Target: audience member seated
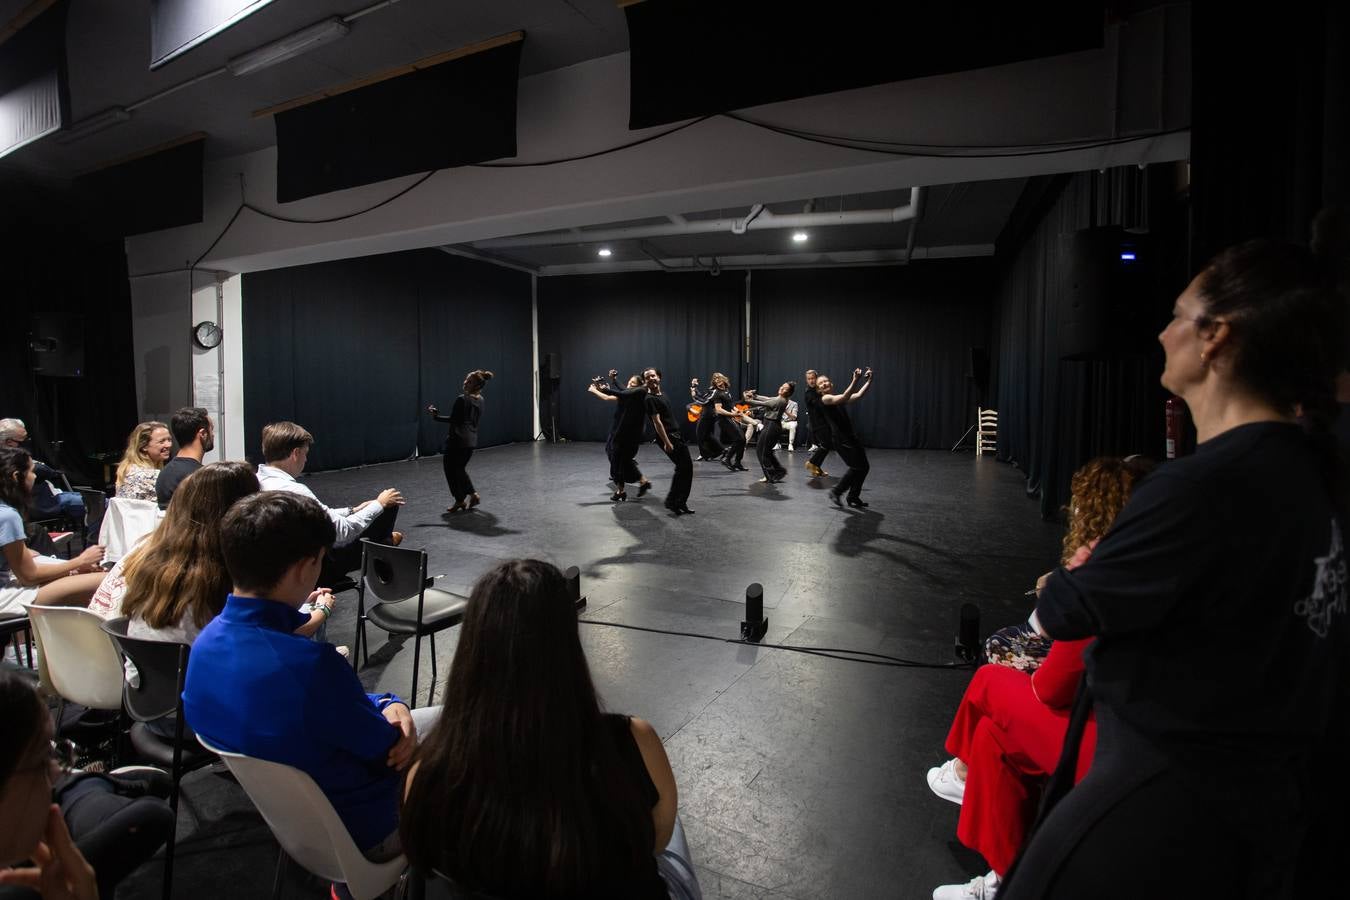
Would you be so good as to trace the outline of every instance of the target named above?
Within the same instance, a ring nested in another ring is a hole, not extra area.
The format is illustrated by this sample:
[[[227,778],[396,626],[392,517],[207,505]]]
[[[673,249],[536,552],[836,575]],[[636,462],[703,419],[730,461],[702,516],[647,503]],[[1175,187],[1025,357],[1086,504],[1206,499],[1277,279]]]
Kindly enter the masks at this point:
[[[1067,510],[1068,524],[1063,543],[1062,566],[1072,568],[1082,564],[1115,519],[1134,484],[1155,468],[1155,461],[1140,455],[1133,455],[1121,461],[1106,456],[1089,462],[1076,472],[1071,483],[1071,502]],[[1050,640],[1037,633],[1028,621],[996,630],[985,642],[985,654],[989,663],[1011,667],[1030,674],[1040,665],[1050,648]]]
[[[129,616],[128,633],[130,637],[194,643],[202,628],[220,612],[231,589],[231,581],[220,546],[220,523],[234,502],[261,489],[250,464],[240,462],[220,462],[203,466],[180,484],[160,526],[107,573],[87,607],[106,619]],[[332,611],[331,592],[317,591],[309,598],[315,609],[296,633],[305,637],[314,636]],[[134,677],[134,669],[128,661],[129,676]]]
[[[162,468],[156,480],[156,499],[161,510],[167,509],[175,490],[184,479],[201,467],[204,454],[214,449],[214,426],[206,410],[199,407],[184,407],[175,412],[171,419],[171,431],[179,447],[178,454]]]
[[[131,433],[123,456],[117,468],[115,477],[116,491],[115,496],[126,499],[157,500],[156,487],[159,474],[172,454],[172,441],[167,424],[155,421],[139,423]]]
[[[602,712],[579,638],[575,609],[559,570],[535,559],[501,562],[478,580],[469,599],[453,664],[445,685],[445,710],[423,742],[408,784],[400,825],[406,854],[415,866],[444,874],[462,889],[505,900],[546,897],[701,898],[701,893],[677,815],[677,786],[660,737],[645,720]]]
[[[159,850],[175,820],[165,799],[171,779],[154,769],[132,775],[64,772],[56,759],[61,754],[52,742],[53,722],[37,692],[17,673],[0,672],[0,761],[0,867],[0,873],[0,899],[42,897],[51,900],[112,900],[118,882]]]
[[[787,452],[795,452],[795,434],[798,423],[799,404],[794,400],[789,399],[787,406],[783,414],[781,425],[785,433],[786,447]]]
[[[1075,695],[1085,668],[1083,653],[1095,638],[1047,643],[1045,657],[1034,666],[987,665],[978,669],[964,693],[945,744],[953,758],[928,772],[929,787],[940,797],[962,805],[957,834],[962,843],[982,854],[992,871],[965,884],[939,886],[933,893],[934,900],[993,900],[1001,880],[1017,856],[1036,811],[1040,788],[1058,764]],[[1067,570],[1083,564],[1123,507],[1141,469],[1117,458],[1101,457],[1086,463],[1072,478],[1068,529],[1064,544]],[[1081,780],[1090,766],[1096,742],[1095,722],[1089,720],[1079,748],[1075,781]]]
[[[0,618],[25,616],[22,604],[65,605],[86,606],[104,576],[99,566],[104,550],[100,545],[91,545],[72,560],[42,557],[27,548],[24,526],[24,514],[29,507],[30,492],[35,479],[34,464],[27,451],[20,448],[2,448],[0,452],[0,552]]]
[[[65,490],[66,481],[61,471],[51,467],[34,457],[34,465],[36,480],[31,493],[30,510],[34,519],[47,520],[63,516],[74,523],[83,523],[87,514],[83,500],[78,492]],[[24,449],[31,453],[29,446],[29,434],[23,421],[16,418],[0,419],[0,447]]]
[[[331,508],[320,503],[335,526],[335,540],[324,560],[319,585],[332,587],[358,568],[361,562],[361,537],[380,543],[398,545],[402,540],[402,533],[394,530],[399,509],[405,502],[400,492],[388,487],[376,497],[351,507]],[[263,465],[258,468],[258,478],[264,491],[285,491],[320,502],[310,489],[296,480],[303,471],[314,439],[308,431],[293,422],[279,422],[264,426],[262,437]]]
[[[234,586],[222,612],[200,632],[190,657],[183,703],[187,724],[216,747],[295,767],[309,774],[330,801],[358,847],[374,860],[385,861],[399,854],[398,811],[405,771],[417,746],[418,736],[436,720],[440,707],[411,711],[395,694],[366,695],[354,670],[332,647],[293,634],[306,620],[298,609],[313,592],[326,549],[334,541],[335,527],[322,505],[290,492],[264,491],[238,500],[221,524],[221,548]]]

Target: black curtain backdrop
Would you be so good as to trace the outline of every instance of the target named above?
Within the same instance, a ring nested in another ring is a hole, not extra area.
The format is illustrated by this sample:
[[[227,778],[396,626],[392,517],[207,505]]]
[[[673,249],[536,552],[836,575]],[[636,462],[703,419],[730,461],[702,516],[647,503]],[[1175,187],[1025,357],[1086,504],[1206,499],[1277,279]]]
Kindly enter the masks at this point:
[[[23,418],[32,436],[37,457],[65,469],[74,484],[103,485],[103,466],[88,455],[121,451],[137,417],[132,348],[132,314],[125,255],[121,241],[94,239],[79,229],[45,224],[42,216],[60,208],[61,199],[18,187],[5,195],[15,216],[9,227],[0,227],[0,271],[4,272],[0,295],[5,297],[7,327],[0,330],[0,417]],[[72,315],[82,319],[85,338],[84,376],[77,378],[51,378],[32,374],[28,344],[30,314],[37,311]],[[51,442],[64,440],[62,452],[57,455]]]
[[[1172,302],[1187,281],[1185,197],[1175,193],[1176,170],[1165,165],[1142,171],[1133,167],[1077,175],[1053,185],[1059,196],[1047,198],[1043,218],[1025,234],[1004,236],[1000,243],[1000,277],[994,313],[993,394],[999,415],[998,457],[1016,464],[1026,474],[1028,494],[1039,498],[1042,516],[1054,517],[1067,500],[1070,477],[1076,468],[1096,455],[1140,453],[1162,459],[1165,393],[1157,382],[1162,370],[1162,351],[1154,338],[1143,335],[1109,359],[1061,360],[1060,330],[1070,298],[1070,237],[1080,229],[1107,224],[1149,231],[1150,285],[1137,300],[1162,331]]]
[[[974,422],[979,397],[968,371],[971,347],[986,347],[994,270],[990,260],[973,259],[916,263],[905,267],[758,271],[752,274],[752,295],[757,340],[751,347],[759,391],[770,395],[785,381],[798,381],[798,400],[805,389],[803,374],[808,367],[829,375],[842,391],[855,367],[873,366],[877,376],[867,395],[849,411],[866,445],[875,447],[949,449]]]
[[[249,459],[259,459],[261,427],[272,421],[293,420],[316,436],[308,467],[314,471],[408,458],[414,454],[439,452],[445,427],[431,422],[422,410],[431,402],[448,411],[469,368],[487,368],[496,374],[484,393],[486,406],[480,432],[480,447],[530,438],[531,382],[530,276],[521,273],[454,257],[435,250],[422,250],[244,275],[243,298],[245,423]]]
[[[1214,4],[1193,4],[1193,106],[1192,159],[1194,215],[1193,266],[1198,268],[1218,251],[1248,238],[1265,237],[1306,243],[1312,219],[1322,206],[1350,204],[1350,39],[1350,12],[1343,3],[1311,2],[1299,5],[1297,15],[1233,16],[1232,11]]]
[[[538,286],[539,344],[542,373],[547,352],[560,353],[562,380],[558,383],[559,433],[570,440],[605,441],[612,423],[613,407],[594,398],[585,389],[591,377],[617,367],[621,380],[651,364],[661,369],[666,392],[679,407],[688,402],[688,381],[695,376],[706,387],[711,371],[722,371],[738,383],[741,370],[745,288],[745,273],[722,274],[645,272],[607,275],[565,276],[540,279]],[[541,415],[548,428],[547,381],[541,374]]]

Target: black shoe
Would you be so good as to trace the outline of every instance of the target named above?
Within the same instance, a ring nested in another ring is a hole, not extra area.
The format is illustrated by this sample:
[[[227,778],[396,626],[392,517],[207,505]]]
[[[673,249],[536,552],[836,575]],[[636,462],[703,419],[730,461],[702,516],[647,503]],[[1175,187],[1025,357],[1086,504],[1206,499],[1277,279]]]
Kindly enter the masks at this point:
[[[680,514],[693,514],[696,512],[691,509],[686,505],[681,505],[677,511]]]
[[[626,501],[627,497],[625,492],[621,491],[617,491],[611,495],[611,501],[616,502]]]
[[[172,790],[172,779],[169,774],[155,767],[143,766],[135,766],[113,773],[107,773],[103,776],[118,785],[117,793],[129,797],[151,796],[167,800]]]
[[[729,467],[736,471],[749,471],[748,468],[738,463]]]
[[[642,497],[651,490],[652,484],[649,482],[643,482],[639,484],[638,493],[638,498]]]
[[[847,501],[848,506],[855,508],[866,508],[870,505],[863,501],[858,497],[850,497]]]
[[[842,509],[841,495],[832,490],[826,492],[827,493],[831,502]]]

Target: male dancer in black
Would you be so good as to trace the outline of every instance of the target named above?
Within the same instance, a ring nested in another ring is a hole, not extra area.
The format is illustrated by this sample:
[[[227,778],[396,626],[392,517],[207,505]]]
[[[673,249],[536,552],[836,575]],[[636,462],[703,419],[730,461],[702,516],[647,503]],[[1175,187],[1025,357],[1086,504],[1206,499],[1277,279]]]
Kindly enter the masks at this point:
[[[670,488],[664,505],[677,516],[695,512],[686,505],[692,482],[692,464],[682,431],[675,419],[668,403],[661,391],[661,371],[651,366],[642,372],[648,393],[645,399],[645,410],[652,423],[658,444],[676,467]]]
[[[761,481],[772,484],[782,480],[787,471],[777,459],[774,451],[781,438],[782,433],[781,420],[790,398],[795,391],[796,382],[787,382],[780,386],[775,397],[760,396],[749,390],[744,395],[744,401],[760,409],[764,427],[757,444],[757,456],[764,473]]]
[[[630,376],[626,388],[620,389],[617,385],[617,370],[610,369],[608,385],[602,376],[596,376],[588,390],[599,397],[616,397],[618,405],[613,429],[607,446],[610,450],[610,475],[617,488],[610,500],[617,502],[626,500],[625,483],[639,483],[639,498],[651,489],[651,483],[642,474],[636,465],[636,455],[641,444],[646,420],[645,403],[646,390],[639,375]]]
[[[845,407],[863,397],[872,382],[873,373],[870,367],[865,370],[856,369],[848,386],[842,394],[831,393],[833,386],[828,377],[822,375],[817,378],[817,388],[829,422],[835,450],[848,466],[848,470],[836,487],[828,492],[831,500],[836,505],[841,505],[840,499],[846,490],[848,494],[847,502],[850,507],[865,508],[869,505],[860,499],[860,491],[870,468],[862,442],[855,432]]]
[[[830,425],[823,406],[820,402],[820,394],[817,388],[817,371],[809,368],[804,375],[807,386],[804,399],[808,415],[808,424],[814,451],[804,466],[812,477],[829,476],[820,466],[833,447]]]

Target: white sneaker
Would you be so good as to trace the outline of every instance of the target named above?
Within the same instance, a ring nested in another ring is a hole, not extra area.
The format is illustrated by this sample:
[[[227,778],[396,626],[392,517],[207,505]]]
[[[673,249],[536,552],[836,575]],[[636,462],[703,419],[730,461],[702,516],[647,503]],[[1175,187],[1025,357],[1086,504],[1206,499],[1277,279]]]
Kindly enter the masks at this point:
[[[927,773],[927,781],[930,788],[940,797],[948,800],[959,805],[963,803],[964,792],[966,784],[964,779],[959,778],[955,770],[955,759],[950,759],[939,767],[930,768]]]
[[[983,876],[978,876],[965,884],[944,885],[934,889],[932,896],[934,900],[994,900],[1001,881],[992,870]]]

